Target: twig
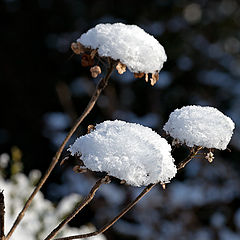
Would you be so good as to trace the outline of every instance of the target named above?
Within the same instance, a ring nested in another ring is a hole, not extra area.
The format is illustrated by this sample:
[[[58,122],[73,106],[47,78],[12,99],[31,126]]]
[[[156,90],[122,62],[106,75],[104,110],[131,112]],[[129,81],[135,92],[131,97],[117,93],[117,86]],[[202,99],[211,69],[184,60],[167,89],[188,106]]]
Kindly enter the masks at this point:
[[[189,157],[187,157],[177,165],[177,169],[178,171],[185,167],[187,164],[188,163],[194,158],[203,147],[197,147],[193,148],[192,152],[187,156]]]
[[[101,230],[93,231],[95,232],[85,234],[72,236],[60,238],[55,239],[58,240],[68,240],[77,239],[86,238],[90,237],[95,236],[104,232],[109,228],[119,219],[135,205],[140,199],[150,191],[153,187],[157,185],[157,183],[153,184],[151,184],[144,189],[138,196],[138,197],[133,201],[126,207],[115,217],[107,224],[100,229]]]
[[[99,230],[95,231],[91,233],[84,234],[71,236],[68,237],[58,238],[55,240],[68,240],[77,239],[86,238],[90,237],[95,236],[104,232],[109,228],[119,219],[135,205],[138,201],[154,187],[157,183],[153,184],[151,184],[144,189],[138,196],[134,201],[133,201],[126,207],[115,217],[107,224]],[[177,169],[178,171],[185,167],[198,153],[202,148],[203,147],[194,147],[188,157],[186,158],[178,164]]]
[[[0,194],[0,240],[4,240],[5,239],[4,230],[4,219],[5,211],[4,198],[3,191],[1,191]]]
[[[108,80],[110,76],[113,71],[116,64],[115,62],[109,60],[110,64],[109,63],[109,68],[107,72],[105,77],[100,80],[87,106],[82,114],[76,122],[64,140],[53,158],[51,163],[45,174],[41,179],[29,198],[28,199],[23,208],[16,219],[12,227],[8,233],[5,239],[8,240],[11,236],[22,219],[26,211],[30,205],[36,194],[41,188],[47,179],[57,163],[66,144],[69,140],[78,127],[90,112],[94,106],[103,89],[107,86]]]
[[[53,238],[61,229],[66,224],[79,213],[79,211],[87,205],[93,198],[96,192],[99,188],[101,185],[105,183],[105,184],[110,182],[110,180],[109,176],[105,176],[105,177],[97,181],[93,187],[92,188],[87,197],[81,202],[78,205],[73,211],[70,215],[68,215],[66,219],[65,219],[49,234],[45,239],[45,240],[49,240]]]

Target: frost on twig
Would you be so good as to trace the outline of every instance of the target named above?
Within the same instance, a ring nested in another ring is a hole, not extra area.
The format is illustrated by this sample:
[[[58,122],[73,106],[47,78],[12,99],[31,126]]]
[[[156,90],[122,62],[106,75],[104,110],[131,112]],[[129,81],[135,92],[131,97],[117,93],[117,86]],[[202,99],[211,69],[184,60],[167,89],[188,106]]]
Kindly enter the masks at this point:
[[[68,150],[73,155],[82,153],[81,158],[87,168],[93,171],[106,172],[110,175],[125,181],[128,184],[135,186],[146,186],[152,183],[168,183],[175,175],[177,170],[174,164],[174,160],[171,155],[171,147],[164,138],[161,138],[158,134],[147,127],[138,124],[123,122],[125,121],[114,120],[116,121],[106,121],[100,124],[96,125],[96,129],[89,134],[83,136],[77,139],[73,145]]]
[[[221,150],[225,150],[232,136],[234,127],[235,127],[234,123],[231,119],[215,108],[211,107],[193,106],[187,106],[176,110],[170,114],[169,120],[165,125],[163,129],[172,137],[180,142],[180,143],[185,144],[190,147],[199,146],[204,147],[209,149],[213,148]]]

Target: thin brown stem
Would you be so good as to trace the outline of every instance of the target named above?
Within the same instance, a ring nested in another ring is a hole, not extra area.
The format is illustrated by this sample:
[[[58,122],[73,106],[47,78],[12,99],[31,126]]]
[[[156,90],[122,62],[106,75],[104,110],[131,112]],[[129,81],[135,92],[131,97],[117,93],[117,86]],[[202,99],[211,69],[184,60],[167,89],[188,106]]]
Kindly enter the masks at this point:
[[[85,234],[72,236],[60,238],[55,239],[58,240],[68,240],[77,239],[86,238],[90,237],[95,236],[104,232],[109,228],[119,219],[134,206],[137,202],[153,188],[153,187],[158,184],[156,182],[155,184],[151,184],[144,189],[137,197],[134,201],[133,201],[127,206],[115,217],[108,223],[99,230],[95,231],[94,232]]]
[[[70,236],[68,237],[58,238],[55,240],[66,240],[79,239],[86,238],[90,237],[95,236],[104,232],[109,228],[118,220],[135,205],[138,201],[154,187],[157,183],[147,186],[140,194],[139,194],[137,198],[133,201],[126,207],[115,217],[107,224],[100,229],[91,233],[78,235]],[[178,171],[185,167],[198,153],[202,148],[203,147],[194,147],[188,157],[186,158],[178,164],[177,169]]]
[[[109,176],[105,176],[105,177],[97,181],[93,187],[92,188],[88,195],[84,200],[80,202],[70,215],[69,215],[45,238],[45,240],[49,240],[56,236],[56,235],[64,226],[65,225],[81,211],[81,209],[85,207],[93,198],[96,192],[102,184],[111,182]]]
[[[58,238],[55,240],[66,240],[79,239],[86,238],[90,237],[95,236],[104,232],[109,228],[118,220],[135,205],[138,201],[154,187],[157,183],[147,186],[140,194],[139,194],[137,198],[133,201],[126,207],[115,217],[107,224],[101,228],[102,229],[90,233],[78,235],[70,236],[68,237]],[[198,153],[202,148],[203,147],[194,147],[188,157],[186,158],[178,164],[177,169],[178,171],[185,167]]]
[[[4,198],[3,191],[1,191],[0,194],[0,240],[4,240],[5,239],[4,230],[4,223],[5,209]]]
[[[177,169],[178,171],[185,167],[198,153],[202,148],[203,147],[195,147],[187,157],[177,165]]]
[[[105,77],[100,80],[87,106],[82,114],[76,122],[64,140],[53,158],[51,163],[45,174],[41,179],[38,184],[35,188],[31,195],[28,199],[23,208],[17,217],[12,227],[8,233],[6,237],[6,240],[8,240],[11,236],[22,219],[26,211],[37,193],[41,188],[47,179],[57,163],[66,144],[69,140],[73,134],[82,122],[90,112],[94,106],[102,91],[107,85],[109,79],[111,74],[113,71],[116,64],[115,62],[108,60],[110,61],[109,68],[107,72]]]

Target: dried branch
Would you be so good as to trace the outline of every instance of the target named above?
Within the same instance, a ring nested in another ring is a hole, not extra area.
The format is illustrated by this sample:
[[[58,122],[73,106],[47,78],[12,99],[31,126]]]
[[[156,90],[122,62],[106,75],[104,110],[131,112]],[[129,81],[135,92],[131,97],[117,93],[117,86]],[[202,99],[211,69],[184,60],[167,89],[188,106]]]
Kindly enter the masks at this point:
[[[4,221],[5,209],[4,198],[3,191],[1,191],[0,194],[0,240],[4,240],[5,239],[4,230]]]
[[[115,217],[107,224],[99,230],[95,231],[91,233],[84,234],[71,236],[68,237],[58,238],[55,240],[66,240],[79,239],[86,238],[90,237],[95,236],[104,232],[109,228],[118,220],[135,205],[138,201],[154,187],[157,183],[153,184],[151,184],[144,189],[138,196],[134,201],[133,201],[125,208]],[[194,147],[188,157],[186,158],[177,165],[177,169],[178,171],[185,167],[198,153],[202,148],[203,147]]]
[[[5,239],[8,240],[11,236],[22,219],[26,211],[37,193],[41,188],[47,179],[57,163],[66,144],[69,140],[73,134],[82,122],[90,112],[94,106],[102,91],[107,85],[108,84],[108,80],[115,67],[116,63],[115,61],[109,60],[109,67],[105,77],[100,80],[87,106],[82,114],[76,122],[64,140],[53,158],[51,163],[45,174],[41,179],[29,198],[28,199],[23,208],[17,217],[12,227],[8,233]]]
[[[99,180],[98,180],[92,188],[87,197],[81,202],[80,202],[70,215],[69,215],[53,230],[45,239],[45,240],[49,240],[53,238],[64,226],[66,224],[79,213],[79,211],[87,205],[93,198],[96,192],[102,184],[105,184],[110,182],[110,180],[109,176],[106,176]]]
[[[187,157],[177,165],[177,169],[178,171],[185,167],[198,153],[203,147],[197,147],[193,148],[191,152],[188,156],[189,157]]]
[[[77,239],[86,238],[90,237],[95,236],[104,232],[109,228],[119,219],[134,206],[137,202],[153,188],[153,187],[158,184],[156,182],[155,184],[151,184],[144,189],[138,196],[138,197],[127,206],[115,217],[107,224],[100,229],[101,230],[93,231],[95,232],[85,234],[72,236],[60,238],[55,239],[58,240],[68,240]]]

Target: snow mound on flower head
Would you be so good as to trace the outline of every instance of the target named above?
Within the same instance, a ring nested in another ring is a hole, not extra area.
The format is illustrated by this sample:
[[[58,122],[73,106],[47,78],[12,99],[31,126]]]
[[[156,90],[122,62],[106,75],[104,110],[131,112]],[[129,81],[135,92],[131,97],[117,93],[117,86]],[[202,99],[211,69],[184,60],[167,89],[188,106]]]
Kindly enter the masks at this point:
[[[117,120],[113,121],[106,121],[100,124],[96,125],[96,129],[89,134],[82,136],[76,140],[74,144],[68,149],[72,155],[81,154],[81,159],[87,168],[95,171],[106,172],[110,175],[125,181],[129,184],[135,186],[145,186],[150,184],[159,182],[163,183],[167,182],[175,176],[177,170],[174,164],[174,160],[171,155],[171,147],[165,139],[149,128],[138,124]]]
[[[86,33],[81,35],[81,36],[77,41],[84,45],[85,47],[89,47],[93,49],[97,49],[100,56],[110,57],[115,60],[119,60],[128,67],[130,71],[135,72],[153,73],[162,69],[163,65],[167,58],[163,47],[155,38],[147,33],[142,29],[135,25],[126,25],[122,23],[116,23],[112,24],[99,24],[97,25]]]
[[[214,148],[222,150],[226,149],[227,146],[231,138],[235,124],[231,119],[215,108],[211,107],[193,106],[186,106],[176,110],[171,113],[168,121],[163,128],[169,135],[190,147],[196,146],[200,146],[208,148]]]

